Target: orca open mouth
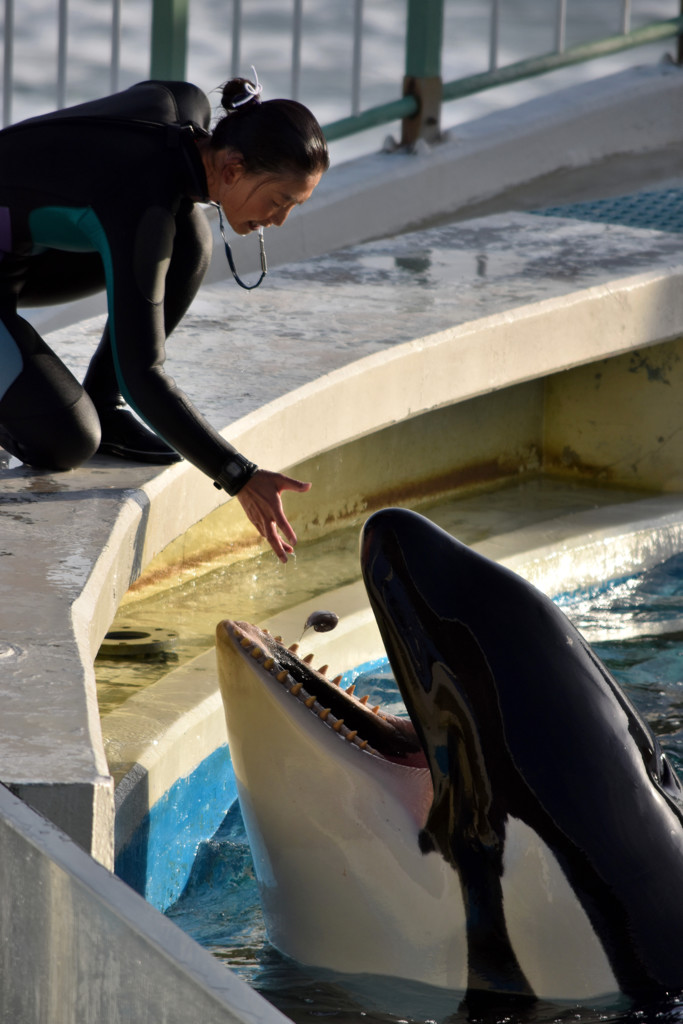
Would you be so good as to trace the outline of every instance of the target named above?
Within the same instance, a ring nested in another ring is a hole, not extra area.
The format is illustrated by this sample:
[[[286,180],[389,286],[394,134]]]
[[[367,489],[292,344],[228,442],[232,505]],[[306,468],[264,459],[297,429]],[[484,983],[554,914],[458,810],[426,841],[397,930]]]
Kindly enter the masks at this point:
[[[370,706],[368,695],[356,696],[354,684],[343,688],[341,675],[329,679],[327,664],[314,669],[312,653],[300,659],[297,644],[286,647],[281,639],[249,623],[227,620],[220,624],[224,634],[244,656],[254,660],[252,667],[258,675],[266,673],[293,698],[310,710],[312,715],[344,740],[365,752],[410,767],[427,768],[427,762],[410,719],[382,712],[380,706]]]

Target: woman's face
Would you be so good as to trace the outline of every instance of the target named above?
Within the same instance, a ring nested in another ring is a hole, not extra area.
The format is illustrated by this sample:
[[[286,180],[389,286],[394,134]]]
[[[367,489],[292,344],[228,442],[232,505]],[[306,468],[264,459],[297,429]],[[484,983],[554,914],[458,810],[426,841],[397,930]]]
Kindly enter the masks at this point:
[[[279,175],[267,173],[251,174],[246,172],[240,160],[230,158],[224,167],[220,176],[219,194],[217,198],[232,229],[239,235],[245,235],[261,227],[278,226],[283,224],[294,206],[300,205],[308,199],[319,182],[323,172],[303,176]]]

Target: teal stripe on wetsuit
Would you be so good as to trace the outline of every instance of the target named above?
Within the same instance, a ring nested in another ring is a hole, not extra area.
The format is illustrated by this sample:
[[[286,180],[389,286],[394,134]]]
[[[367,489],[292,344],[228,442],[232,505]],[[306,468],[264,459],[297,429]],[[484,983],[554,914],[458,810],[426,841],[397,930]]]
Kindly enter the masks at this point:
[[[95,212],[89,207],[52,207],[40,207],[31,212],[28,219],[32,239],[35,244],[68,251],[97,251],[101,257],[104,265],[108,307],[110,311],[109,326],[113,357],[119,386],[125,400],[145,421],[149,423],[137,408],[126,388],[117,353],[114,319],[111,312],[114,308],[113,297],[113,262],[107,236]],[[0,338],[0,356],[5,357]]]
[[[0,400],[5,394],[20,374],[23,368],[23,360],[19,349],[14,339],[3,322],[0,319]]]

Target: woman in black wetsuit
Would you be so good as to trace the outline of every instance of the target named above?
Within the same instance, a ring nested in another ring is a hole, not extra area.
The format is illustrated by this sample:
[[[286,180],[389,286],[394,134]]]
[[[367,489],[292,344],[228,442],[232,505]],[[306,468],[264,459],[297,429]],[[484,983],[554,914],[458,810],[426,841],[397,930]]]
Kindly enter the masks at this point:
[[[283,223],[293,206],[307,200],[330,163],[326,143],[317,121],[305,107],[291,100],[260,101],[257,87],[243,79],[233,79],[223,89],[224,116],[210,132],[211,109],[205,93],[187,82],[144,82],[116,95],[21,122],[0,132],[0,445],[31,466],[61,471],[79,466],[97,451],[164,465],[184,456],[230,494],[237,495],[247,516],[284,563],[297,540],[279,498],[282,490],[306,491],[311,485],[255,466],[240,454],[206,422],[163,369],[166,338],[182,318],[196,294],[212,255],[212,234],[199,203],[219,203],[232,228],[240,234]],[[16,309],[72,300],[107,288],[109,319],[82,386]],[[129,409],[133,408],[152,429],[144,427]]]

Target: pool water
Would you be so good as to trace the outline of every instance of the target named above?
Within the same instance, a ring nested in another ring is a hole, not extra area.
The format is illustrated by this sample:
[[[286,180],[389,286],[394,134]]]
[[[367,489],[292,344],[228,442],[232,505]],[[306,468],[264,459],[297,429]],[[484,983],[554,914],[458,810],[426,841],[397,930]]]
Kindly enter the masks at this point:
[[[393,1024],[409,1021],[446,1021],[461,1024],[473,1018],[458,1008],[458,996],[394,979],[372,979],[343,976],[304,967],[279,954],[267,942],[248,844],[238,805],[234,803],[216,833],[199,845],[191,876],[180,898],[166,911],[169,917],[297,1023],[323,1017],[339,1021],[384,1021]],[[675,767],[683,773],[683,553],[641,575],[610,583],[598,590],[559,595],[557,603],[583,633],[650,724]],[[521,1014],[504,1005],[486,1021],[531,1022],[575,1021],[590,1024],[603,1021],[633,1024],[637,1021],[683,1022],[683,994],[647,1006],[626,1009],[624,1005],[582,1006],[537,1005]],[[405,713],[388,664],[377,663],[361,669],[361,686],[371,699],[395,713]]]
[[[178,585],[149,588],[149,596],[135,597],[124,602],[111,628],[115,631],[127,623],[138,629],[163,628],[178,634],[177,645],[161,657],[138,659],[98,656],[95,663],[100,714],[104,716],[139,691],[213,646],[216,623],[224,618],[243,619],[258,623],[289,607],[310,603],[311,611],[332,590],[360,579],[358,551],[359,531],[368,513],[350,516],[343,526],[309,542],[304,537],[297,547],[297,556],[282,566],[269,549],[257,557],[234,563],[219,558],[205,571],[179,578]],[[410,505],[467,545],[558,517],[642,499],[642,492],[601,488],[582,483],[539,477],[423,499]]]
[[[683,778],[683,554],[679,554],[645,573],[614,582],[598,590],[562,595],[555,600],[589,641],[595,652],[618,680],[657,736],[663,749],[678,772]]]

